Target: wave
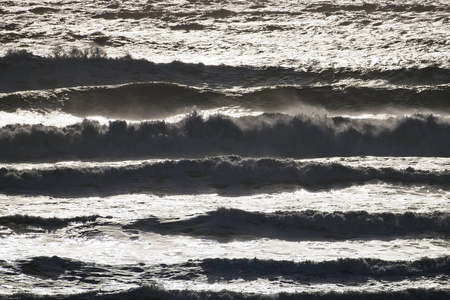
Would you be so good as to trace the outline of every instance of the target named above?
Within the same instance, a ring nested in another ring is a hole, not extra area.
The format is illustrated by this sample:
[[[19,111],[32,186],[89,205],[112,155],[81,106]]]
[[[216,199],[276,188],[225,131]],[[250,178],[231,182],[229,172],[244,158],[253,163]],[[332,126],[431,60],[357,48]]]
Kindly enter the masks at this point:
[[[43,256],[41,257],[34,257],[29,260],[19,262],[20,272],[24,274],[33,276],[38,277],[44,279],[50,278],[55,280],[66,273],[74,273],[79,270],[83,268],[86,264],[80,261],[65,258],[61,258],[57,256],[49,257]]]
[[[274,112],[288,112],[323,111],[333,114],[342,114],[399,112],[404,113],[431,112],[449,114],[450,110],[448,103],[450,95],[450,86],[434,86],[422,89],[410,88],[348,87],[334,86],[279,86],[259,88],[249,92],[228,94],[221,91],[191,87],[172,83],[159,82],[137,83],[109,86],[90,87],[14,93],[0,95],[0,110],[13,113],[17,110],[26,110],[46,112],[59,111],[82,117],[101,115],[112,118],[135,120],[165,118],[195,109],[210,109],[233,106],[255,111]]]
[[[327,261],[306,261],[300,262],[253,259],[227,259],[213,258],[202,260],[196,260],[173,265],[162,264],[158,265],[117,265],[113,266],[94,263],[87,263],[77,260],[55,256],[51,257],[42,256],[16,262],[16,272],[42,278],[60,279],[70,277],[74,280],[97,277],[98,281],[114,276],[132,277],[139,274],[141,280],[156,277],[161,277],[175,279],[181,275],[191,276],[191,279],[206,276],[209,283],[242,279],[246,281],[253,281],[259,279],[268,279],[272,281],[282,278],[286,280],[291,280],[297,283],[334,282],[345,284],[360,281],[366,282],[370,279],[381,279],[385,281],[397,281],[402,278],[427,277],[433,277],[439,275],[449,275],[450,260],[448,256],[433,258],[424,258],[413,261],[388,261],[367,258],[355,259],[350,258]],[[4,262],[0,261],[0,265],[9,266]]]
[[[374,155],[379,156],[437,156],[448,157],[450,153],[450,124],[448,119],[430,115],[419,115],[383,120],[362,119],[362,120],[341,117],[271,114],[234,118],[218,115],[204,118],[194,112],[176,124],[159,121],[128,124],[124,121],[114,121],[102,126],[97,122],[88,120],[62,128],[42,125],[8,125],[0,128],[0,161],[8,161],[56,159],[128,158],[151,157],[155,158],[178,157],[201,157],[211,155],[227,155],[232,154],[255,157],[271,156],[300,158],[311,157]]]
[[[38,15],[49,14],[57,12],[59,12],[59,9],[50,7],[43,6],[39,6],[29,9],[28,11]]]
[[[384,113],[391,110],[414,111],[428,110],[448,113],[448,101],[450,94],[450,87],[445,86],[420,89],[412,88],[393,88],[342,86],[306,86],[302,87],[286,86],[272,88],[266,88],[252,93],[248,93],[239,97],[239,102],[245,107],[260,109],[264,111],[281,111],[298,106],[307,105],[314,107],[321,108],[331,113],[333,112],[344,113],[366,112]]]
[[[111,85],[142,82],[165,82],[179,84],[197,88],[206,87],[218,90],[222,89],[276,86],[297,86],[328,85],[355,80],[384,82],[393,85],[404,85],[413,86],[450,84],[450,69],[437,66],[431,66],[419,68],[373,69],[365,69],[361,70],[344,68],[330,69],[314,69],[309,66],[299,69],[279,67],[261,67],[193,64],[175,61],[171,63],[158,63],[126,57],[114,59],[105,57],[99,48],[56,50],[54,57],[39,57],[23,50],[10,50],[5,57],[0,57],[0,75],[4,74],[3,79],[0,83],[0,93],[8,93],[20,91],[89,86]]]
[[[154,218],[142,219],[123,227],[127,229],[149,231],[167,235],[177,235],[181,234],[205,237],[220,240],[226,240],[240,238],[269,238],[291,240],[344,239],[353,238],[368,237],[387,239],[416,234],[450,234],[450,215],[446,213],[432,213],[428,214],[410,213],[399,214],[389,213],[376,213],[370,214],[364,211],[338,212],[327,213],[315,211],[263,213],[242,211],[243,210],[222,208],[190,219],[167,222],[161,222]]]
[[[90,216],[82,216],[70,218],[56,218],[58,217],[46,218],[37,216],[19,215],[13,215],[9,216],[0,216],[0,226],[8,227],[9,228],[16,232],[23,232],[34,231],[40,229],[50,231],[61,229],[68,226],[72,223],[90,223],[95,221],[99,217],[98,215]]]
[[[219,292],[204,290],[200,291],[186,290],[168,290],[156,285],[146,286],[145,283],[152,282],[152,278],[163,276],[167,279],[177,280],[181,276],[187,276],[193,279],[206,275],[210,284],[219,281],[241,279],[248,281],[263,279],[300,285],[319,283],[338,283],[342,286],[372,280],[382,280],[385,284],[390,281],[394,283],[405,278],[411,280],[418,278],[443,276],[448,275],[449,265],[448,256],[432,259],[425,258],[417,261],[386,261],[374,259],[341,259],[334,261],[312,262],[269,261],[254,259],[208,259],[201,261],[192,261],[177,265],[117,265],[113,266],[90,263],[55,256],[51,257],[42,256],[16,262],[13,267],[2,262],[2,267],[9,269],[8,276],[23,274],[43,279],[52,279],[55,285],[60,279],[67,286],[69,282],[94,286],[110,279],[135,283],[142,287],[122,291],[93,291],[80,294],[54,296],[46,295],[44,299],[122,299],[126,298],[143,299],[289,299],[447,299],[450,291],[446,289],[420,288],[396,289],[373,291],[337,291],[319,292],[311,291],[273,294],[245,293],[224,290]],[[2,299],[41,299],[42,297],[32,294],[18,293],[14,295],[2,295]]]
[[[311,261],[298,262],[250,259],[207,259],[198,263],[204,273],[209,275],[217,280],[230,280],[242,278],[246,280],[255,280],[259,278],[275,279],[279,276],[299,282],[309,282],[319,278],[329,278],[330,281],[342,282],[337,278],[342,278],[349,277],[356,281],[359,276],[381,278],[388,280],[397,276],[433,276],[439,274],[449,274],[450,270],[450,261],[449,257],[440,257],[435,259],[425,258],[415,261],[386,261],[378,259],[352,259],[350,258],[319,262]],[[366,281],[368,278],[359,278]]]
[[[357,167],[348,166],[335,162],[302,162],[286,159],[246,159],[236,156],[199,159],[166,160],[134,165],[113,166],[75,167],[56,166],[51,168],[18,169],[12,168],[0,168],[0,187],[4,193],[36,193],[40,194],[75,195],[76,191],[91,194],[119,194],[145,191],[164,194],[179,193],[183,194],[220,192],[225,193],[248,193],[259,192],[263,189],[283,188],[290,189],[300,186],[314,188],[336,188],[352,184],[360,184],[375,180],[405,184],[431,184],[440,185],[444,188],[448,187],[450,180],[449,170],[437,171],[430,171],[415,169],[410,167],[404,170],[391,168]]]
[[[448,256],[433,258],[424,258],[413,261],[389,261],[368,258],[354,259],[349,258],[326,261],[307,261],[299,262],[272,260],[248,259],[229,259],[213,258],[172,265],[163,264],[157,265],[119,265],[113,266],[83,262],[67,258],[42,256],[16,262],[22,273],[29,275],[56,279],[61,276],[75,276],[92,277],[94,272],[99,277],[121,272],[124,277],[129,273],[139,273],[144,278],[155,276],[161,276],[167,278],[178,276],[182,273],[187,274],[191,273],[193,277],[199,277],[203,275],[210,277],[209,282],[228,281],[241,278],[247,281],[256,280],[261,278],[274,280],[279,277],[305,283],[305,282],[324,281],[341,283],[340,279],[362,280],[366,282],[370,278],[381,278],[385,280],[397,280],[401,277],[449,275],[450,271],[450,260]]]
[[[51,91],[6,94],[1,99],[0,109],[11,113],[18,109],[47,112],[60,111],[80,116],[95,116],[100,115],[114,118],[145,119],[163,118],[189,111],[196,107],[204,109],[217,107],[224,103],[217,98],[226,98],[218,93],[205,91],[176,84],[154,82],[156,83],[136,83],[114,86],[104,86],[89,88],[76,88]]]

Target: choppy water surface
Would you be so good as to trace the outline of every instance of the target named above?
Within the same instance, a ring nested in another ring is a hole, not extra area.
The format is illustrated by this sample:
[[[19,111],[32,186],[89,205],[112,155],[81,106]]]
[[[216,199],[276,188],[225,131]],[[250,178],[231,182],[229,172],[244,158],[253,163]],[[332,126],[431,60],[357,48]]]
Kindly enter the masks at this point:
[[[155,299],[447,299],[450,294],[450,102],[450,7],[448,1],[284,1],[0,1],[0,298],[99,299],[147,298]]]

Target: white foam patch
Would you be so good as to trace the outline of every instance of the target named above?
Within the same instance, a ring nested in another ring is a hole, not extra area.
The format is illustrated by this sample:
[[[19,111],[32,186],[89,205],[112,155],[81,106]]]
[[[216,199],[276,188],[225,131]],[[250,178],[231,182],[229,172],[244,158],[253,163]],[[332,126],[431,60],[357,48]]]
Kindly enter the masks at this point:
[[[244,108],[237,106],[226,106],[212,109],[196,110],[191,112],[191,114],[194,113],[206,119],[212,116],[218,115],[236,118],[247,116],[258,116],[263,114],[264,112]],[[178,114],[174,116],[170,117],[164,119],[165,122],[170,123],[176,123],[181,121],[186,118],[187,114],[183,113],[184,114]]]
[[[105,125],[114,120],[110,119],[100,116],[92,116],[85,118],[81,118],[73,115],[58,111],[53,111],[48,113],[44,113],[33,111],[23,110],[19,109],[12,113],[8,112],[0,111],[0,127],[14,124],[31,125],[39,125],[58,127],[64,127],[79,123],[83,121],[83,119],[93,120]]]
[[[54,111],[50,113],[42,113],[24,110],[17,110],[16,112],[12,113],[0,111],[0,127],[12,124],[30,124],[28,125],[41,124],[47,126],[51,126],[64,127],[82,121],[82,119],[72,115],[60,112]]]

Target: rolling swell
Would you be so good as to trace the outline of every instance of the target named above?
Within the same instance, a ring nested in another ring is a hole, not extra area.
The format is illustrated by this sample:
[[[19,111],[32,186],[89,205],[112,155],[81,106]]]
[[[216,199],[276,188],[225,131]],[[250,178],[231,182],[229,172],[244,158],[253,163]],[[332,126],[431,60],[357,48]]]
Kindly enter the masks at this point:
[[[17,109],[50,112],[56,110],[83,117],[95,115],[100,115],[113,118],[144,119],[166,118],[176,114],[185,113],[195,108],[200,109],[208,109],[233,106],[259,111],[269,112],[304,111],[305,105],[332,113],[384,113],[388,110],[394,110],[406,112],[425,112],[450,113],[448,102],[450,95],[450,89],[449,85],[417,88],[400,87],[396,88],[347,86],[343,85],[299,86],[280,85],[262,87],[254,91],[230,94],[216,89],[202,89],[190,86],[162,82],[134,83],[110,86],[85,87],[66,89],[13,93],[0,95],[0,110],[14,113]]]
[[[387,213],[376,213],[370,214],[364,211],[336,212],[327,213],[318,211],[284,212],[267,213],[249,212],[236,209],[229,209],[221,208],[203,215],[185,220],[166,222],[161,222],[154,218],[142,219],[123,227],[127,229],[135,229],[154,232],[166,235],[189,235],[212,239],[223,240],[247,238],[265,238],[291,240],[320,240],[327,239],[372,238],[393,239],[398,237],[419,234],[435,235],[440,234],[448,235],[450,231],[450,216],[446,213],[435,213],[423,214],[410,212],[401,214]]]
[[[155,158],[178,157],[199,157],[211,155],[226,155],[233,154],[245,156],[262,157],[268,156],[301,158],[312,157],[373,155],[384,156],[437,156],[448,157],[450,153],[450,124],[448,119],[430,115],[417,115],[395,119],[379,120],[365,119],[361,120],[341,117],[328,117],[300,115],[264,114],[259,116],[235,118],[218,115],[204,118],[194,112],[175,124],[158,121],[129,124],[123,121],[110,122],[109,125],[101,125],[97,122],[88,120],[62,128],[39,125],[8,125],[0,129],[0,161],[8,161],[57,159],[128,158],[151,157]]]
[[[284,110],[298,106],[307,105],[314,107],[321,108],[329,112],[342,113],[383,113],[390,109],[408,111],[421,111],[426,110],[449,113],[448,100],[450,96],[450,88],[446,86],[423,89],[407,88],[392,88],[345,86],[295,87],[283,86],[283,87],[269,88],[249,94],[244,95],[240,97],[240,102],[242,102],[244,107],[248,105],[252,108],[270,111]]]
[[[145,118],[149,119],[156,118],[162,118],[192,110],[196,106],[200,108],[212,108],[221,104],[217,99],[222,95],[212,92],[205,92],[197,89],[170,83],[132,83],[123,85],[109,86],[72,88],[49,91],[36,91],[20,93],[5,94],[0,100],[1,110],[12,113],[18,109],[48,112],[57,110],[80,116],[100,115],[110,117],[138,119]]]
[[[77,191],[89,194],[118,194],[126,192],[137,192],[146,191],[167,194],[176,193],[187,194],[210,192],[247,193],[260,192],[264,188],[269,188],[274,185],[282,185],[288,188],[299,186],[317,188],[336,187],[367,182],[375,180],[405,184],[415,183],[440,185],[444,188],[448,187],[450,180],[449,170],[438,172],[414,169],[410,167],[403,170],[391,168],[357,167],[346,166],[340,163],[314,162],[305,163],[292,160],[270,159],[246,159],[236,156],[199,159],[166,160],[157,162],[118,166],[71,167],[57,166],[51,168],[23,170],[11,168],[0,168],[0,175],[1,189],[6,193],[24,193],[68,195],[75,196]]]
[[[330,69],[313,69],[309,66],[304,69],[298,69],[278,67],[261,67],[193,64],[175,61],[171,63],[155,63],[145,60],[138,60],[129,58],[113,59],[99,57],[93,58],[72,57],[68,54],[61,54],[57,57],[40,57],[24,51],[10,51],[9,55],[0,58],[0,75],[5,74],[0,84],[0,93],[8,93],[29,90],[49,89],[85,86],[113,85],[140,82],[168,82],[200,88],[206,86],[212,89],[239,87],[258,87],[282,85],[295,85],[300,86],[317,85],[328,85],[344,80],[354,79],[367,81],[378,80],[397,85],[427,85],[446,84],[450,83],[450,70],[439,66],[431,66],[419,68],[376,69],[362,70],[342,68]]]

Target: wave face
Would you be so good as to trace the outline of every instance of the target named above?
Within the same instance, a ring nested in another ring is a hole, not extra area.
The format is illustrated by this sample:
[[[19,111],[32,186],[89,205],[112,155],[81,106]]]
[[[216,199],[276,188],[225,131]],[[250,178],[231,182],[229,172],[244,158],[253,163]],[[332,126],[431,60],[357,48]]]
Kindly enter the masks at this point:
[[[450,9],[448,0],[366,0],[162,1],[100,1],[94,0],[18,1],[0,0],[0,221],[0,299],[316,299],[450,299],[450,61],[449,57]]]

